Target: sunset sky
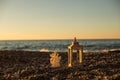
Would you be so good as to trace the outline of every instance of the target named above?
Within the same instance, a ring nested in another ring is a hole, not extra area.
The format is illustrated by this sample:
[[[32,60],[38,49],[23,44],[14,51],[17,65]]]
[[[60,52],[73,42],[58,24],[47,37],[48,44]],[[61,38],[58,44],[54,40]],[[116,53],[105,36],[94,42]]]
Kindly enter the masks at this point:
[[[120,40],[120,0],[0,0],[0,40],[17,40],[36,39],[71,39],[75,37],[75,36],[80,39],[99,39],[119,38]]]

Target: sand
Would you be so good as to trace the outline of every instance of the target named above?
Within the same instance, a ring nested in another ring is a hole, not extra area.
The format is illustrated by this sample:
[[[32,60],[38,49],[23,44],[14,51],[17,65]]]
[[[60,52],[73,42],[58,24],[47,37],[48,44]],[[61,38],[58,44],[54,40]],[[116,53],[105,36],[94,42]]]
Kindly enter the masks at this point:
[[[41,52],[23,51],[0,51],[0,80],[81,80],[79,79],[84,80],[111,80],[120,79],[120,51],[103,52],[105,53],[99,52],[95,53],[95,52],[88,53],[84,53],[83,59],[83,63],[79,64],[75,64],[75,52],[74,54],[73,63],[74,61],[74,66],[70,68],[68,67],[67,66],[67,52],[59,52],[59,54],[61,57],[61,67],[56,68],[52,68],[49,60],[50,58],[50,54],[53,52]]]

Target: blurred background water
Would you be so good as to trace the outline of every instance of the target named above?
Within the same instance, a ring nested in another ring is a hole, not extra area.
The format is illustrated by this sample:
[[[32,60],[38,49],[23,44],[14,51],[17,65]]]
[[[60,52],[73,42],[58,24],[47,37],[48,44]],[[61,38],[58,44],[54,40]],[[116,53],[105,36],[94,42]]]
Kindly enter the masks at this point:
[[[57,50],[62,52],[66,52],[67,50],[67,46],[69,46],[73,40],[1,40],[0,43],[0,50],[18,50],[33,51],[40,51],[47,52]],[[79,43],[79,44],[84,46],[84,51],[98,51],[113,50],[120,50],[120,39],[86,39],[82,40],[84,39],[79,40],[81,39],[77,40]]]

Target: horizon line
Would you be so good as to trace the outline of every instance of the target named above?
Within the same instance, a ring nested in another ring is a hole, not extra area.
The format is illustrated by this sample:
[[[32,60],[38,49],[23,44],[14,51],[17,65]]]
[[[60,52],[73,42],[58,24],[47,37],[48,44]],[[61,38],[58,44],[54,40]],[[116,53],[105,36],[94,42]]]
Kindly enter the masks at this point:
[[[0,41],[4,41],[5,40],[5,41],[10,40],[73,40],[74,38],[71,39],[71,38],[67,39],[7,39],[0,40]],[[100,40],[107,39],[105,40],[110,39],[120,39],[120,38],[75,38],[78,40],[98,40],[102,39]]]

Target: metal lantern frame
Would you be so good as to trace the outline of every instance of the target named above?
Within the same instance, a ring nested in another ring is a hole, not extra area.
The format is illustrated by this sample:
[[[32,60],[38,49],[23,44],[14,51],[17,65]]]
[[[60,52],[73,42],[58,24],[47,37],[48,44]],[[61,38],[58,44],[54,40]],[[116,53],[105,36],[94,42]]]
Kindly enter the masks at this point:
[[[82,45],[78,45],[80,44],[76,41],[76,38],[74,38],[74,40],[70,46],[68,46],[68,67],[72,67],[73,63],[72,64],[73,54],[73,50],[76,50],[77,52],[77,61],[78,63],[82,63],[83,50],[83,46]]]

